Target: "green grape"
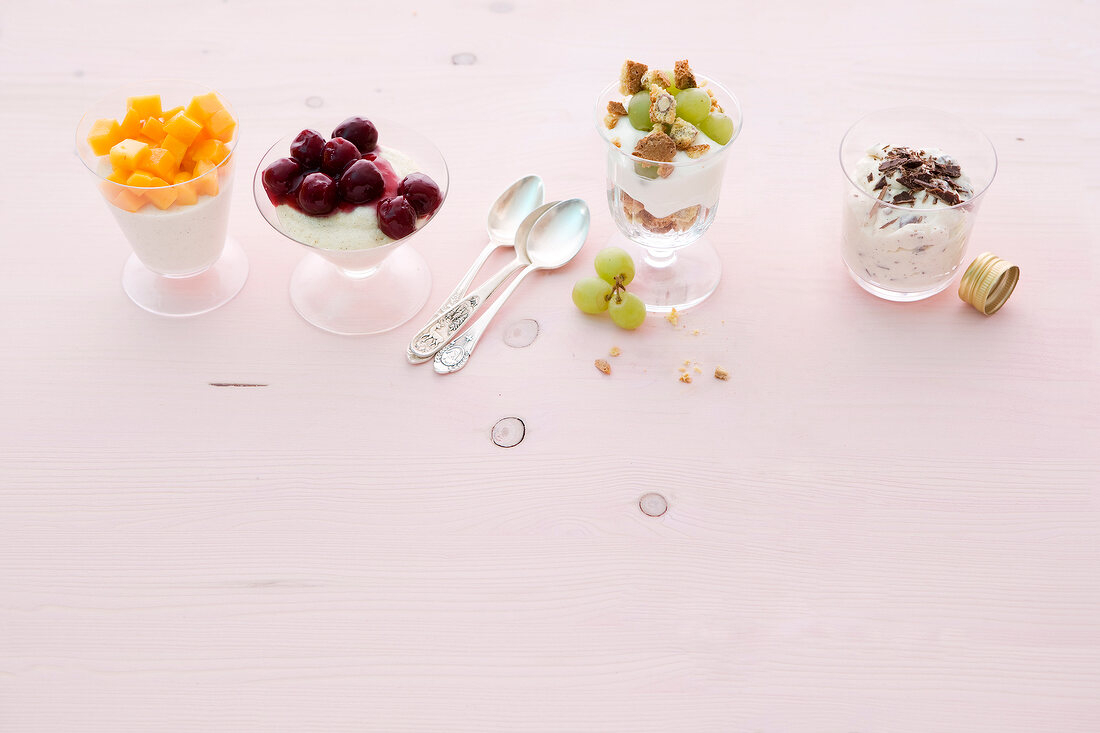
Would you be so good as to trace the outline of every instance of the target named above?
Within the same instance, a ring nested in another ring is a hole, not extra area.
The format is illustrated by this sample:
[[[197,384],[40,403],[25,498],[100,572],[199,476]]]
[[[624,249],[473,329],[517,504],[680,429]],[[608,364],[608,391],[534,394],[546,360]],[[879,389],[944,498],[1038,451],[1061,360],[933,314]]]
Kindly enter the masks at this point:
[[[657,164],[653,164],[637,162],[634,165],[635,172],[639,176],[647,179],[654,180],[658,177],[659,172],[659,168]]]
[[[609,304],[609,314],[613,322],[620,327],[627,330],[633,330],[639,327],[646,319],[646,307],[642,300],[632,293],[622,293],[612,298]]]
[[[707,93],[701,89],[692,88],[681,91],[676,99],[676,114],[687,122],[698,125],[707,117],[711,109],[711,99]]]
[[[595,277],[588,277],[575,282],[572,292],[572,299],[575,305],[583,312],[590,314],[597,314],[608,310],[608,299],[612,292],[612,286],[603,279]]]
[[[596,272],[601,279],[613,285],[617,276],[623,275],[623,285],[629,285],[634,278],[635,270],[633,260],[625,250],[617,247],[607,247],[600,251],[596,256],[594,264]]]
[[[648,131],[652,130],[653,124],[649,116],[650,101],[649,92],[639,92],[632,96],[628,103],[628,115],[631,125],[636,129],[642,131]]]
[[[732,138],[734,132],[734,128],[732,120],[729,116],[719,112],[713,112],[698,125],[699,129],[718,144],[723,145],[727,144]]]
[[[674,96],[677,96],[682,90],[676,87],[674,81],[668,85],[667,91]],[[666,70],[664,72],[667,76],[667,78],[671,80],[675,79],[675,74],[673,70]]]

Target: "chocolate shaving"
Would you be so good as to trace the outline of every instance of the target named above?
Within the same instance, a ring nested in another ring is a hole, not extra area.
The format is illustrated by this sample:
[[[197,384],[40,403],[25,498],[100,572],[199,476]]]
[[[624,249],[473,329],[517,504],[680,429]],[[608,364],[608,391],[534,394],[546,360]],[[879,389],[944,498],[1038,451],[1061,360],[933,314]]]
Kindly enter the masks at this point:
[[[869,183],[873,181],[873,174],[869,173],[868,172],[867,181]]]
[[[937,164],[936,167],[939,172],[950,178],[958,178],[961,174],[961,168],[959,165],[949,164]]]
[[[894,218],[886,223],[879,227],[879,230],[884,229],[893,224],[899,220],[898,218]]]
[[[887,185],[887,180],[886,176],[882,176],[876,184],[872,190],[878,190],[882,188]]]
[[[915,197],[911,191],[905,191],[898,194],[893,198],[892,203],[895,204],[911,203],[915,201]]]
[[[901,166],[907,159],[902,158],[888,158],[886,161],[879,165],[878,170],[881,172],[886,172]]]

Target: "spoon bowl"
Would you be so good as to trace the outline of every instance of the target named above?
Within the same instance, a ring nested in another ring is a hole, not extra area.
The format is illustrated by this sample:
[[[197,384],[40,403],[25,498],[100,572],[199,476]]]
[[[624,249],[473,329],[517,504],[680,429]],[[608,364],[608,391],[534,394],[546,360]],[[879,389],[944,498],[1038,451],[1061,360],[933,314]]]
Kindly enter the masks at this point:
[[[533,222],[524,242],[526,255],[534,269],[554,269],[565,265],[580,251],[587,237],[590,223],[590,211],[582,199],[570,199],[559,203],[549,208]],[[519,250],[519,240],[517,236],[517,254]]]
[[[518,180],[499,196],[489,211],[487,229],[491,241],[499,246],[509,245],[516,240],[517,231],[529,213],[541,205],[544,199],[544,184],[540,176],[530,175]]]

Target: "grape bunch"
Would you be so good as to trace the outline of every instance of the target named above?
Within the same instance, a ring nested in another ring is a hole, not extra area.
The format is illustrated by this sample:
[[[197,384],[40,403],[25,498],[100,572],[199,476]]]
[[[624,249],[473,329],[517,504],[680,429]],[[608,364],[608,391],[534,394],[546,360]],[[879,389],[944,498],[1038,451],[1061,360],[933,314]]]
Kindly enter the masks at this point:
[[[584,313],[597,314],[607,311],[615,324],[624,329],[631,330],[638,328],[646,318],[646,306],[639,297],[626,291],[626,286],[632,282],[635,272],[633,260],[627,252],[617,247],[609,247],[600,251],[596,256],[594,264],[598,277],[583,278],[575,283],[572,293],[573,302]]]

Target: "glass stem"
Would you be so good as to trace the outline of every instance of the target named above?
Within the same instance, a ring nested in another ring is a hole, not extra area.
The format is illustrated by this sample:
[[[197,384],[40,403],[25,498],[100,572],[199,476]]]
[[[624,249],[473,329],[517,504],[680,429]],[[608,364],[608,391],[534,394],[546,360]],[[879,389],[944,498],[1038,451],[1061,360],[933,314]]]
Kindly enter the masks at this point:
[[[675,263],[677,258],[676,251],[672,249],[660,249],[646,248],[646,252],[644,260],[645,264],[656,269],[663,269],[671,266]]]

